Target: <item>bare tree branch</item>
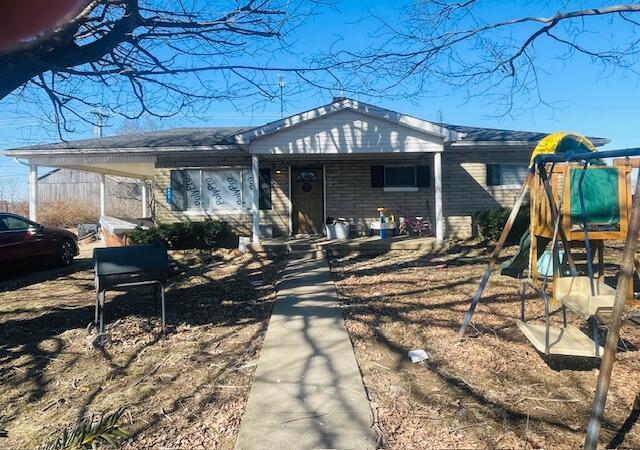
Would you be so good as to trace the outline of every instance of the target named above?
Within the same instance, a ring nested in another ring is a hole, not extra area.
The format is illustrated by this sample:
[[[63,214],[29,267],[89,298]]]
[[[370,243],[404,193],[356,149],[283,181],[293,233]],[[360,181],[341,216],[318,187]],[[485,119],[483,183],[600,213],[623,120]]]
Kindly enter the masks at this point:
[[[523,103],[515,100],[516,96],[526,97],[535,104],[550,104],[541,98],[539,74],[550,59],[548,52],[541,56],[536,47],[545,39],[554,44],[555,57],[563,61],[584,56],[602,67],[635,72],[640,55],[640,22],[631,17],[640,16],[640,3],[620,4],[571,10],[561,10],[549,16],[532,15],[497,21],[483,16],[479,1],[422,0],[415,2],[400,21],[402,27],[389,25],[385,18],[376,18],[380,24],[378,36],[382,43],[357,51],[350,49],[335,49],[317,64],[353,74],[348,90],[363,90],[364,85],[374,95],[402,94],[411,96],[432,93],[444,85],[465,90],[468,96],[485,96],[498,105],[499,113],[512,113],[514,105]],[[600,28],[615,30],[620,42],[594,41],[587,33]]]
[[[52,108],[52,118],[60,127],[59,132],[71,129],[67,115],[86,122],[94,119],[81,107],[100,107],[132,119],[146,114],[164,117],[181,112],[204,111],[213,101],[254,97],[269,100],[277,95],[276,83],[265,83],[265,74],[288,72],[295,76],[301,73],[327,73],[327,68],[306,66],[290,67],[275,63],[274,53],[284,49],[287,33],[308,18],[324,0],[227,0],[214,2],[153,0],[91,0],[75,18],[42,39],[0,55],[0,100],[18,96],[23,101],[41,102],[47,98]],[[214,79],[199,74],[224,75]]]

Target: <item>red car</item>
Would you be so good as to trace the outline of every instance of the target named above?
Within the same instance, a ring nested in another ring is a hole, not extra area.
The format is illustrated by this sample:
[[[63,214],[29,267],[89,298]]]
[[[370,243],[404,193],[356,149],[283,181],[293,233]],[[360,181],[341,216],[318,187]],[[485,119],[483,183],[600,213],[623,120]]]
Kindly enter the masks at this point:
[[[68,265],[72,263],[73,259],[79,252],[77,237],[74,233],[63,229],[55,228],[49,228],[18,215],[10,213],[0,213],[0,267],[6,267],[10,264],[21,262],[40,263],[49,263],[54,262],[60,265]]]

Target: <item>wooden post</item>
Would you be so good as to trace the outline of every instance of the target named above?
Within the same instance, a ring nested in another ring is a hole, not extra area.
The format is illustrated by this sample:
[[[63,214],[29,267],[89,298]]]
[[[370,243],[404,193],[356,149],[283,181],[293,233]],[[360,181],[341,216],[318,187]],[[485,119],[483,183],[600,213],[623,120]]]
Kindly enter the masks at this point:
[[[509,233],[514,222],[525,198],[529,187],[533,179],[534,174],[529,172],[510,214],[499,239],[493,252],[480,284],[471,301],[470,305],[460,329],[458,333],[458,339],[462,338],[472,318],[483,292],[487,285],[492,272],[494,269],[498,258],[503,248]]]
[[[632,281],[638,233],[640,229],[640,173],[636,185],[630,222],[620,269],[611,321],[609,325],[604,353],[602,360],[590,418],[588,425],[584,448],[588,450],[595,450],[597,446],[605,404],[607,396],[619,338],[619,334],[629,285]]]
[[[539,168],[539,172],[549,203],[549,209],[551,217],[551,223],[555,224],[557,218],[559,213],[555,202],[554,197],[544,165],[540,165]],[[577,270],[570,250],[571,248],[562,225],[560,224],[558,231],[564,247],[565,249],[565,255],[567,258],[572,276],[577,276]],[[564,181],[565,189],[568,185],[567,180]]]

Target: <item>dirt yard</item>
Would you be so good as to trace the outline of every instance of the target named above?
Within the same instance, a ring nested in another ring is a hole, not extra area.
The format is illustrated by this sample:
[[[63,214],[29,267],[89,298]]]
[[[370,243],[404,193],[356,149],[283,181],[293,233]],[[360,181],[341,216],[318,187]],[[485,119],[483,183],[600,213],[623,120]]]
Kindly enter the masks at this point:
[[[405,252],[377,257],[335,258],[331,263],[358,361],[388,447],[395,449],[454,448],[581,448],[600,364],[591,360],[562,358],[546,359],[535,351],[515,325],[519,309],[517,280],[496,275],[474,317],[474,326],[464,340],[456,342],[455,336],[487,262],[487,251],[481,246],[466,245],[453,248],[441,256]],[[640,328],[633,324],[623,327],[622,338],[630,351],[619,353],[614,370],[601,436],[601,446],[640,448],[640,425],[632,426],[640,413],[632,410],[635,394],[640,391]],[[431,357],[426,363],[411,364],[406,351],[423,348]],[[542,301],[530,300],[527,307],[528,318],[541,317]],[[556,314],[553,321],[561,323],[561,314]],[[617,255],[606,254],[610,262]]]
[[[275,286],[283,262],[241,256],[231,251],[219,251],[204,260],[187,262],[182,266],[184,273],[173,277],[167,292],[167,338],[161,334],[159,305],[147,290],[140,289],[128,294],[109,293],[104,317],[113,342],[98,350],[92,349],[86,326],[92,321],[95,297],[93,277],[88,261],[76,263],[71,269],[35,271],[27,277],[0,280],[0,428],[8,430],[8,437],[0,439],[0,448],[35,448],[48,440],[51,435],[93,413],[113,412],[119,407],[127,407],[121,425],[131,436],[123,448],[233,448],[266,326],[275,298]]]

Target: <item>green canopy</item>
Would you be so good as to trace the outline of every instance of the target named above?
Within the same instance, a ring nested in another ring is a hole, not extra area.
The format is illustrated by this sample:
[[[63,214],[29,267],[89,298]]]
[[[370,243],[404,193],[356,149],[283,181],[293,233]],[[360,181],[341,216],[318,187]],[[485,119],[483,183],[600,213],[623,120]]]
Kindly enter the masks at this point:
[[[614,225],[620,223],[619,192],[619,184],[618,171],[615,167],[587,168],[582,184],[582,190],[584,198],[584,205],[588,225]],[[570,169],[570,218],[572,224],[583,224],[583,219],[579,192],[579,185],[583,169]]]

